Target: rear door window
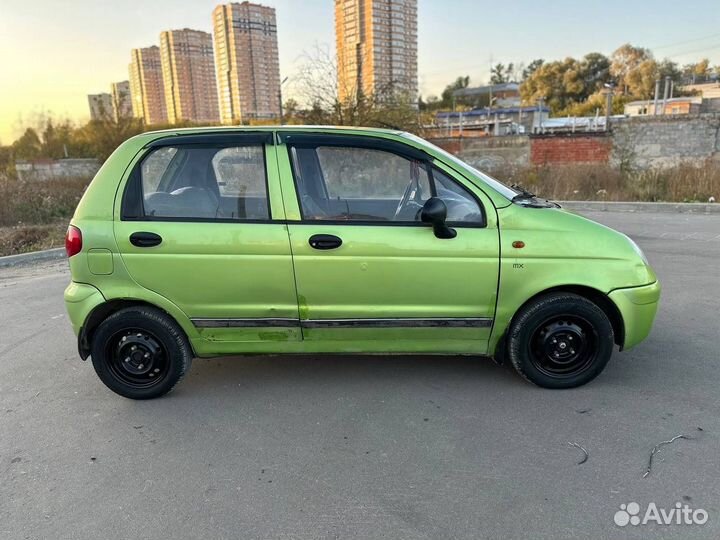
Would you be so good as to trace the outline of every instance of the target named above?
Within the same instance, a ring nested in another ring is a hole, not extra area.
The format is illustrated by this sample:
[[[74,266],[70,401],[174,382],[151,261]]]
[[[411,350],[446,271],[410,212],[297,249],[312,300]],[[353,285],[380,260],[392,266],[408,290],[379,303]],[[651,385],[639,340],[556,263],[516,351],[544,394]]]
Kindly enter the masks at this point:
[[[267,193],[267,180],[264,149],[262,143],[236,146],[193,145],[157,148],[144,158],[139,169],[139,186],[141,191],[142,217],[148,219],[195,220],[269,220],[269,207]]]

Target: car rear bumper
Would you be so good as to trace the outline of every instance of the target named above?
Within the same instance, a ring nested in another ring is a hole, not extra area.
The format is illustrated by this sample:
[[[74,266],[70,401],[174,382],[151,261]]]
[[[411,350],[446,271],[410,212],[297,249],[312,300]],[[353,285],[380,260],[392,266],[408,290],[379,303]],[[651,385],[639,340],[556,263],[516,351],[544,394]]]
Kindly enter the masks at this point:
[[[609,293],[609,297],[618,308],[622,316],[624,324],[624,341],[620,350],[629,349],[641,342],[649,335],[658,307],[661,289],[659,282],[656,281],[645,286],[617,289]]]
[[[75,282],[71,282],[65,290],[64,297],[66,308],[75,334],[79,335],[82,327],[91,311],[96,307],[105,301],[100,291],[91,285]]]

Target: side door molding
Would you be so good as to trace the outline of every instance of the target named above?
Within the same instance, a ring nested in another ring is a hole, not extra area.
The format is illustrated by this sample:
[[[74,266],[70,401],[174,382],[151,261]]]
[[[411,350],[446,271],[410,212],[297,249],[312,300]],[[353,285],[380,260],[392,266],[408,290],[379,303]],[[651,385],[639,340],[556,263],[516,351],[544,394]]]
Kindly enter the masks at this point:
[[[359,318],[321,319],[261,318],[197,318],[191,319],[195,327],[200,328],[261,327],[290,327],[313,328],[491,328],[494,318],[480,317],[434,317],[430,318]]]

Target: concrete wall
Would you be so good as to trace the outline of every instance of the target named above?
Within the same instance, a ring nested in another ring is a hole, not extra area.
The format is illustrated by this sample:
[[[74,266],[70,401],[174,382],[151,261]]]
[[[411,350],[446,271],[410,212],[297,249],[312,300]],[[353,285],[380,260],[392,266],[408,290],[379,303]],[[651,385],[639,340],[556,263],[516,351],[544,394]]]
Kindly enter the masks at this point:
[[[685,117],[667,116],[625,119],[611,123],[612,130],[613,146],[610,163],[616,166],[622,164],[636,168],[670,167],[682,163],[701,165],[710,159],[720,159],[720,114],[714,113]]]
[[[683,163],[701,166],[711,160],[720,161],[720,112],[683,116],[637,117],[612,121],[610,133],[560,133],[540,135],[499,137],[463,138],[458,137],[430,139],[435,144],[457,155],[475,167],[491,172],[502,168],[577,163],[602,163],[640,169],[659,167],[670,167]]]
[[[15,167],[20,180],[50,180],[58,178],[92,178],[97,172],[101,165],[98,159],[89,158],[87,159],[63,159],[59,160],[45,159],[41,159],[30,161],[20,160],[15,163]]]

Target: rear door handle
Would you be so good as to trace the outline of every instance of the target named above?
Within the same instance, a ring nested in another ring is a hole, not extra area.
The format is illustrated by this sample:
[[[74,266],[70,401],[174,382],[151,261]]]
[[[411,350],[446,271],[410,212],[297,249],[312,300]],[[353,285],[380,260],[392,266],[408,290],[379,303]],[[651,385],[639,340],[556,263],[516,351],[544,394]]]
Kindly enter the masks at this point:
[[[320,250],[328,250],[337,248],[342,245],[342,239],[334,235],[324,234],[315,234],[309,238],[309,244],[312,248]]]
[[[142,232],[135,232],[130,235],[129,239],[132,244],[137,247],[151,247],[159,245],[162,241],[162,237],[156,233],[148,232]]]

